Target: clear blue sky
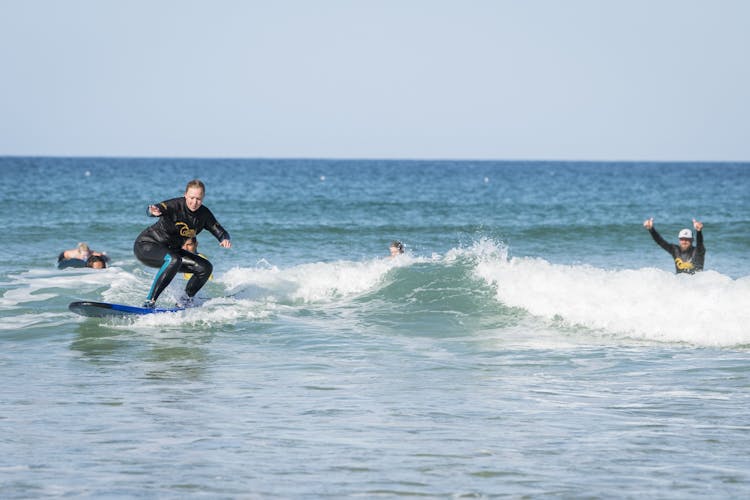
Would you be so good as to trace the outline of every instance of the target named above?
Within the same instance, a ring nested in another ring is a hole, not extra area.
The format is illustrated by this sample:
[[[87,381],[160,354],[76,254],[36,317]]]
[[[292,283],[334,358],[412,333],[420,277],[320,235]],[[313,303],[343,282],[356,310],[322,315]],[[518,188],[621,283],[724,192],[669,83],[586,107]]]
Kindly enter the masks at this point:
[[[750,0],[516,0],[413,1],[407,0],[194,1],[184,0],[0,0],[0,155],[236,157],[427,158],[750,161]]]

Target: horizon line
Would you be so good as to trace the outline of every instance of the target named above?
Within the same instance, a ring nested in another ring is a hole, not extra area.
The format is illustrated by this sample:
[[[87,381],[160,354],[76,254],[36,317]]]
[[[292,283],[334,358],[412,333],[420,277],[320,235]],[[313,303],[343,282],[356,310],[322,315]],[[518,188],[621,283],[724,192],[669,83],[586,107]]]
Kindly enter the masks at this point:
[[[635,163],[658,164],[750,164],[750,160],[664,160],[642,159],[550,159],[508,158],[457,158],[383,157],[289,156],[190,156],[156,155],[152,156],[136,155],[92,155],[16,154],[0,154],[0,158],[83,159],[146,160],[160,159],[181,160],[197,160],[201,161],[216,160],[288,161],[390,161],[413,162],[445,162],[510,163],[593,163],[612,164]]]

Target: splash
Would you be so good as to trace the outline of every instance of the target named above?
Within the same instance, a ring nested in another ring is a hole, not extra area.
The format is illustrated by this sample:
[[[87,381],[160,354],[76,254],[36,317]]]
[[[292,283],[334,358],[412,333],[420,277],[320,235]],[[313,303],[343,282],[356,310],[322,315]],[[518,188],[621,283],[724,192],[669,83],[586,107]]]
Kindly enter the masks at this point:
[[[202,307],[180,313],[137,319],[138,326],[195,326],[254,322],[278,315],[310,321],[309,310],[312,306],[324,318],[335,319],[346,317],[366,325],[413,324],[415,331],[436,331],[435,323],[469,334],[487,328],[500,328],[503,336],[525,316],[523,330],[532,335],[559,335],[561,325],[568,333],[571,328],[586,335],[708,346],[750,346],[750,277],[735,279],[710,270],[690,277],[653,269],[609,270],[586,265],[558,265],[539,258],[510,257],[507,246],[486,237],[444,253],[421,258],[407,253],[394,259],[378,258],[361,261],[312,262],[283,269],[260,261],[255,267],[238,267],[216,277],[201,294]],[[116,267],[102,271],[82,270],[36,270],[9,276],[0,299],[0,311],[4,311],[4,323],[13,330],[53,324],[70,316],[65,307],[72,297],[135,304],[141,299],[153,276],[138,269],[131,273]],[[174,291],[169,288],[160,300],[169,302]],[[49,318],[39,314],[46,312],[53,313]],[[178,293],[182,283],[173,284]]]
[[[355,296],[372,289],[383,283],[385,275],[393,269],[410,265],[417,260],[405,254],[394,259],[382,258],[362,262],[344,261],[308,263],[284,269],[271,266],[265,266],[253,268],[234,268],[223,275],[219,281],[226,286],[228,295],[245,299],[262,300],[286,304],[330,302],[339,299]]]
[[[522,308],[535,316],[638,339],[668,342],[684,342],[698,345],[719,346],[750,345],[750,276],[735,280],[714,271],[708,271],[691,276],[682,274],[678,275],[652,268],[629,270],[609,270],[583,265],[557,265],[538,258],[502,258],[502,252],[490,253],[480,245],[476,251],[477,264],[475,270],[477,276],[496,287],[496,300],[507,306]]]

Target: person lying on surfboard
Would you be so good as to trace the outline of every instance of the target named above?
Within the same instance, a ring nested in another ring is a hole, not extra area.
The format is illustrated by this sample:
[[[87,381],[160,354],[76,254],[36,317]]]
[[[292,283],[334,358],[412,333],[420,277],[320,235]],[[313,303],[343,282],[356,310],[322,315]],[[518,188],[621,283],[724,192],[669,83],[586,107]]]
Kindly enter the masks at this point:
[[[88,267],[97,269],[106,268],[106,264],[109,259],[105,252],[98,252],[93,250],[84,242],[80,242],[75,248],[62,251],[58,257],[58,268],[73,267]]]
[[[148,216],[159,217],[158,221],[140,233],[134,244],[134,254],[145,265],[159,269],[156,275],[143,307],[154,308],[156,301],[178,272],[188,272],[193,274],[186,285],[184,294],[178,299],[177,307],[189,307],[193,305],[193,298],[211,276],[213,266],[207,259],[182,248],[186,239],[194,237],[205,228],[219,241],[219,245],[224,248],[231,248],[230,235],[217,221],[211,211],[203,205],[205,186],[202,181],[195,179],[188,183],[183,197],[170,199],[148,207]]]
[[[703,236],[702,234],[703,224],[693,218],[693,225],[696,232],[697,244],[693,247],[693,234],[691,230],[687,228],[680,230],[678,236],[679,244],[670,244],[658,233],[654,227],[653,218],[645,220],[643,226],[648,230],[655,242],[672,256],[674,260],[676,273],[681,273],[694,274],[695,272],[703,270],[706,250],[703,243]]]

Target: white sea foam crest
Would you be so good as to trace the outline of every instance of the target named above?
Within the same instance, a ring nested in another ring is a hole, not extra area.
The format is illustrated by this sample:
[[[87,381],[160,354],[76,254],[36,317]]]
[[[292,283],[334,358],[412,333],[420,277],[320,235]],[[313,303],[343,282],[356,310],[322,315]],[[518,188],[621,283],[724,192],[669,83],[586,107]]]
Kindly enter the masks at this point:
[[[232,323],[239,321],[251,321],[260,320],[268,317],[272,314],[273,308],[269,309],[268,305],[249,300],[222,297],[200,301],[201,307],[190,308],[179,312],[159,314],[151,314],[128,318],[124,325],[115,325],[127,329],[132,321],[140,327],[155,327],[157,332],[164,326],[180,326],[209,327],[213,325]]]
[[[106,286],[107,290],[133,287],[137,282],[134,276],[124,271],[114,268],[110,268],[106,270],[78,269],[52,270],[33,270],[15,275],[9,276],[9,281],[2,284],[10,288],[0,298],[0,307],[9,309],[19,307],[27,303],[36,302],[55,298],[59,296],[60,290],[74,290],[79,294],[85,294]]]
[[[508,248],[504,243],[485,237],[483,237],[473,242],[469,247],[462,247],[451,249],[445,254],[445,262],[452,262],[460,258],[468,258],[480,261],[504,261],[508,259]]]
[[[409,265],[418,260],[405,254],[395,258],[381,258],[360,262],[344,261],[307,263],[283,269],[273,266],[267,266],[252,268],[234,268],[225,273],[219,281],[226,286],[228,294],[239,298],[280,302],[301,302],[305,303],[324,302],[358,295],[372,289],[382,282],[386,274],[392,269]]]
[[[653,268],[630,270],[608,270],[582,265],[556,265],[539,258],[479,258],[475,271],[477,276],[496,287],[497,299],[505,305],[522,308],[534,315],[550,319],[561,319],[567,323],[641,339],[671,342],[685,342],[700,345],[725,346],[748,345],[750,341],[750,277],[734,279],[713,271],[706,271],[694,275],[674,274]]]

